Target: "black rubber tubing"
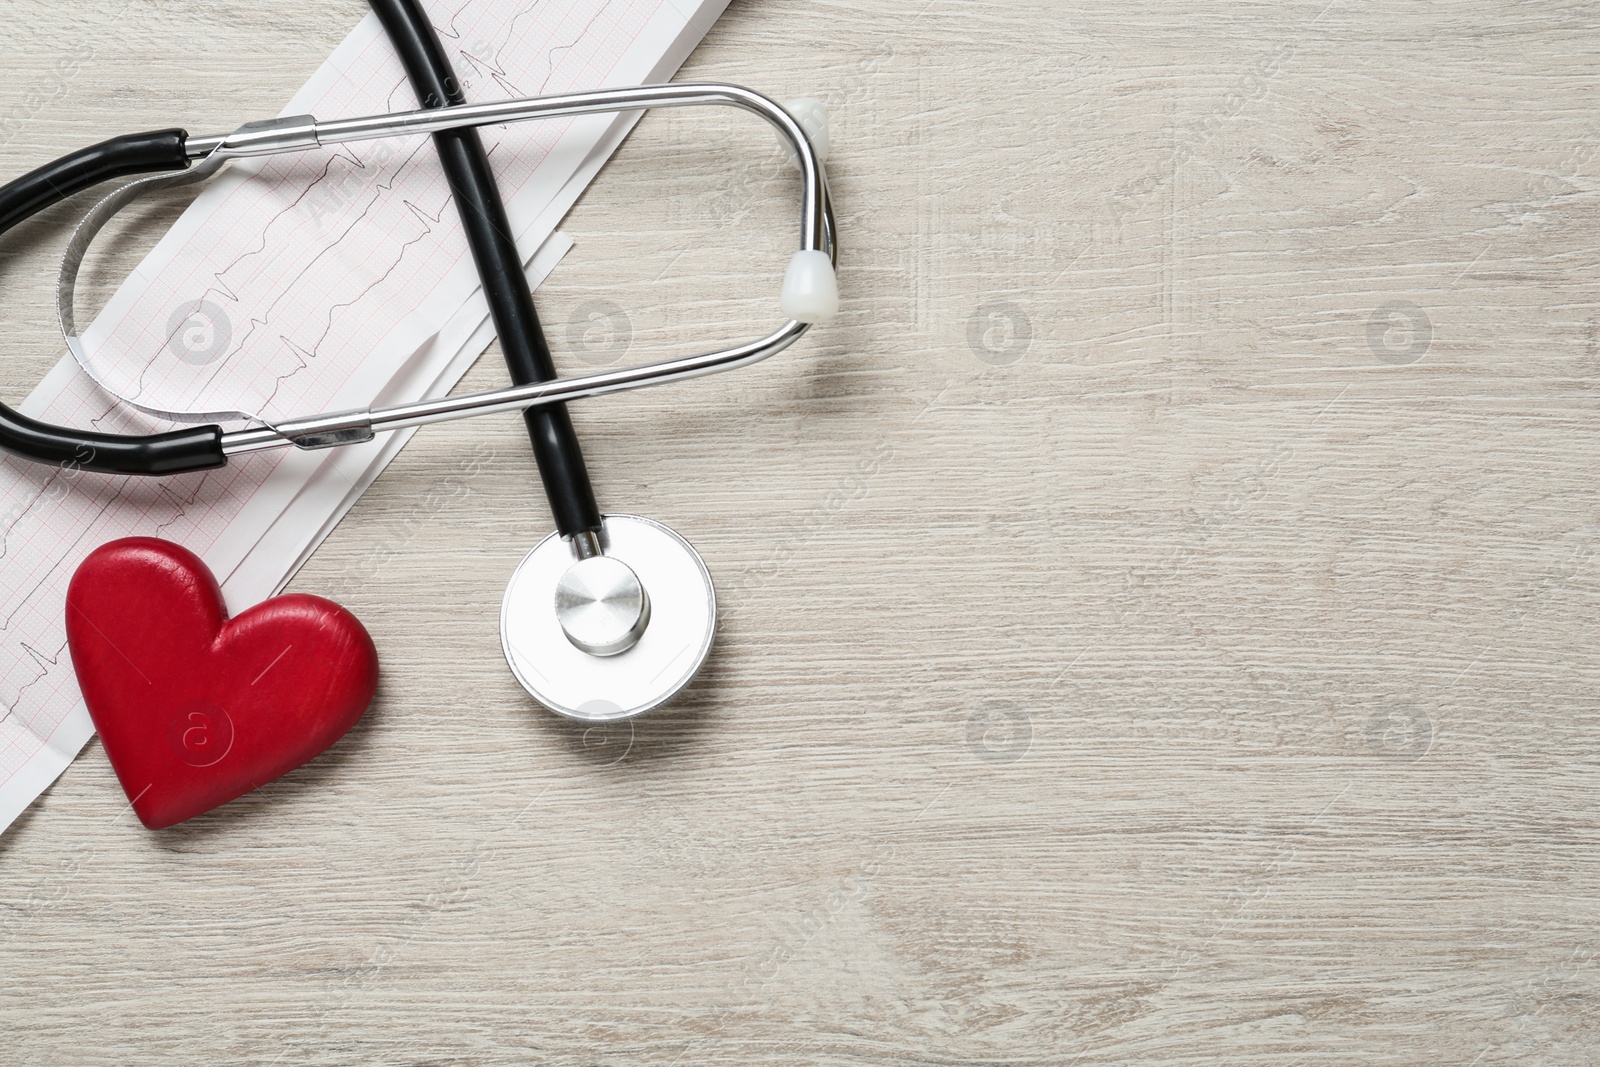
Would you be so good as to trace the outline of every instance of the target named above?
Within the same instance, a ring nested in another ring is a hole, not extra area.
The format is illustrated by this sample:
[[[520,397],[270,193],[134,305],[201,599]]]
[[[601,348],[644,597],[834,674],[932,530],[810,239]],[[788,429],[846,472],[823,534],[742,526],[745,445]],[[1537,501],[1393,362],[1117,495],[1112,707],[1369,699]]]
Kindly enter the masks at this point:
[[[0,450],[67,470],[126,475],[166,475],[219,468],[226,464],[219,425],[207,425],[147,436],[125,436],[66,428],[35,421],[0,403]],[[24,220],[78,192],[114,178],[161,171],[180,171],[188,167],[185,130],[173,129],[117,137],[71,154],[0,187],[0,235]]]
[[[22,221],[78,192],[110,179],[151,172],[184,170],[189,165],[185,150],[187,134],[180,128],[117,137],[70,154],[0,187],[0,233],[6,232]]]
[[[534,307],[522,263],[482,141],[475,128],[434,133],[433,137],[484,288],[511,378],[516,385],[555,379],[554,363]],[[601,516],[570,415],[564,404],[550,404],[523,411],[542,480],[559,532],[566,537],[601,528]],[[434,108],[465,103],[464,95],[432,25],[415,0],[370,0],[405,68],[421,107]]]

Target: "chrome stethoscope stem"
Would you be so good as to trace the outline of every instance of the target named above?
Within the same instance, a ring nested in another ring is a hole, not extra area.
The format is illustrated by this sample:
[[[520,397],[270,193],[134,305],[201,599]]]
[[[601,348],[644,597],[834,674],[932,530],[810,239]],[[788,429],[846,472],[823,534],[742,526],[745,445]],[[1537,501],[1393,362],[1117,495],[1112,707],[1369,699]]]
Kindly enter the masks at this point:
[[[754,91],[736,85],[708,83],[672,83],[661,85],[601,90],[325,121],[309,116],[295,116],[248,124],[231,133],[189,137],[186,150],[192,160],[214,155],[224,158],[247,158],[310,150],[325,145],[431,133],[458,128],[502,124],[520,121],[659,108],[716,105],[736,107],[761,116],[783,136],[796,155],[803,180],[802,250],[827,250],[824,171],[800,123],[777,103]]]
[[[753,364],[787,349],[810,328],[793,320],[768,337],[743,346],[667,362],[410,403],[374,410],[358,410],[283,421],[276,424],[223,433],[221,441],[224,454],[232,456],[294,445],[304,449],[326,448],[369,440],[377,433],[421,426],[686,380]]]

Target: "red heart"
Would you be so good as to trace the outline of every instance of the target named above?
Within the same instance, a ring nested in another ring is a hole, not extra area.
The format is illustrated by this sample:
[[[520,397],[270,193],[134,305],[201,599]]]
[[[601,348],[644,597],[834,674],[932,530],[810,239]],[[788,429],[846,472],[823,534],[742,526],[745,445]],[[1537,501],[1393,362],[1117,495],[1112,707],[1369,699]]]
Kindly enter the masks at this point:
[[[109,759],[140,820],[151,829],[165,828],[234,799],[305,763],[335,743],[363,715],[376,689],[378,664],[372,640],[358,620],[344,608],[315,596],[293,594],[266,601],[229,620],[216,580],[198,556],[176,544],[153,538],[128,538],[107,543],[90,554],[76,572],[68,588],[66,628],[71,657],[83,696]]]

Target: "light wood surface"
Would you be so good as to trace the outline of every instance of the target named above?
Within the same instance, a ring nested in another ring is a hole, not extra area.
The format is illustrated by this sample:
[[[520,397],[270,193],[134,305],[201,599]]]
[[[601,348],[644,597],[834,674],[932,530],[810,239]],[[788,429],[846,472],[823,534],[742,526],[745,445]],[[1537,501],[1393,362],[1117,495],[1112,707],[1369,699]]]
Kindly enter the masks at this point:
[[[229,807],[159,835],[136,825],[97,744],[0,841],[0,1063],[1104,1064],[1574,1064],[1600,1061],[1600,515],[1600,40],[1596,2],[1127,0],[1115,3],[736,0],[684,72],[832,102],[846,302],[841,320],[755,370],[575,408],[604,507],[660,518],[696,542],[716,578],[725,611],[713,660],[682,702],[603,738],[532,708],[501,660],[496,614],[507,575],[549,523],[517,419],[485,419],[421,433],[292,585],[336,597],[368,623],[384,661],[380,698],[354,733],[323,758]],[[539,297],[554,334],[604,300],[628,311],[629,361],[764,326],[787,245],[792,188],[777,151],[754,124],[668,114],[648,120],[564,226],[579,245]],[[81,61],[0,149],[8,175],[114,132],[182,123],[205,130],[274,112],[364,12],[360,2],[6,2],[0,115],[23,103],[75,47]],[[48,280],[69,212],[56,212],[0,249],[3,395],[23,396],[53,359]],[[498,358],[485,358],[467,385],[499,383]]]

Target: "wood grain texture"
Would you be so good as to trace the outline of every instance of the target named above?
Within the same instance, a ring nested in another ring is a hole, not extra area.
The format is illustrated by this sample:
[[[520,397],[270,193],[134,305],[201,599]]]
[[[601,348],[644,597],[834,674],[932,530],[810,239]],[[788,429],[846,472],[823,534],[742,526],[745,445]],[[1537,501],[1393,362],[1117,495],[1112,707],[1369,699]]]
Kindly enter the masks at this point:
[[[419,434],[292,585],[337,598],[367,621],[384,662],[379,700],[355,733],[323,759],[221,811],[160,835],[136,827],[96,744],[0,843],[0,1060],[8,1063],[1573,1064],[1600,1061],[1600,625],[1600,263],[1600,5],[1574,0],[989,2],[737,0],[684,72],[832,102],[846,312],[789,353],[755,370],[575,408],[605,508],[658,517],[697,543],[717,580],[725,612],[713,660],[680,704],[603,738],[531,708],[499,656],[496,610],[509,571],[549,524],[517,420],[484,419]],[[740,337],[768,321],[789,235],[790,178],[754,121],[668,113],[646,122],[565,225],[580,243],[539,299],[570,368]],[[362,13],[354,0],[253,6],[214,0],[92,5],[9,0],[0,114],[23,104],[73,46],[83,60],[3,144],[8,175],[108,133],[185,121],[205,130],[274,112]],[[46,309],[67,211],[29,225],[0,251],[5,396],[21,396],[56,357]],[[627,311],[628,353],[599,322],[611,304]],[[467,384],[498,383],[498,360],[484,359]]]

